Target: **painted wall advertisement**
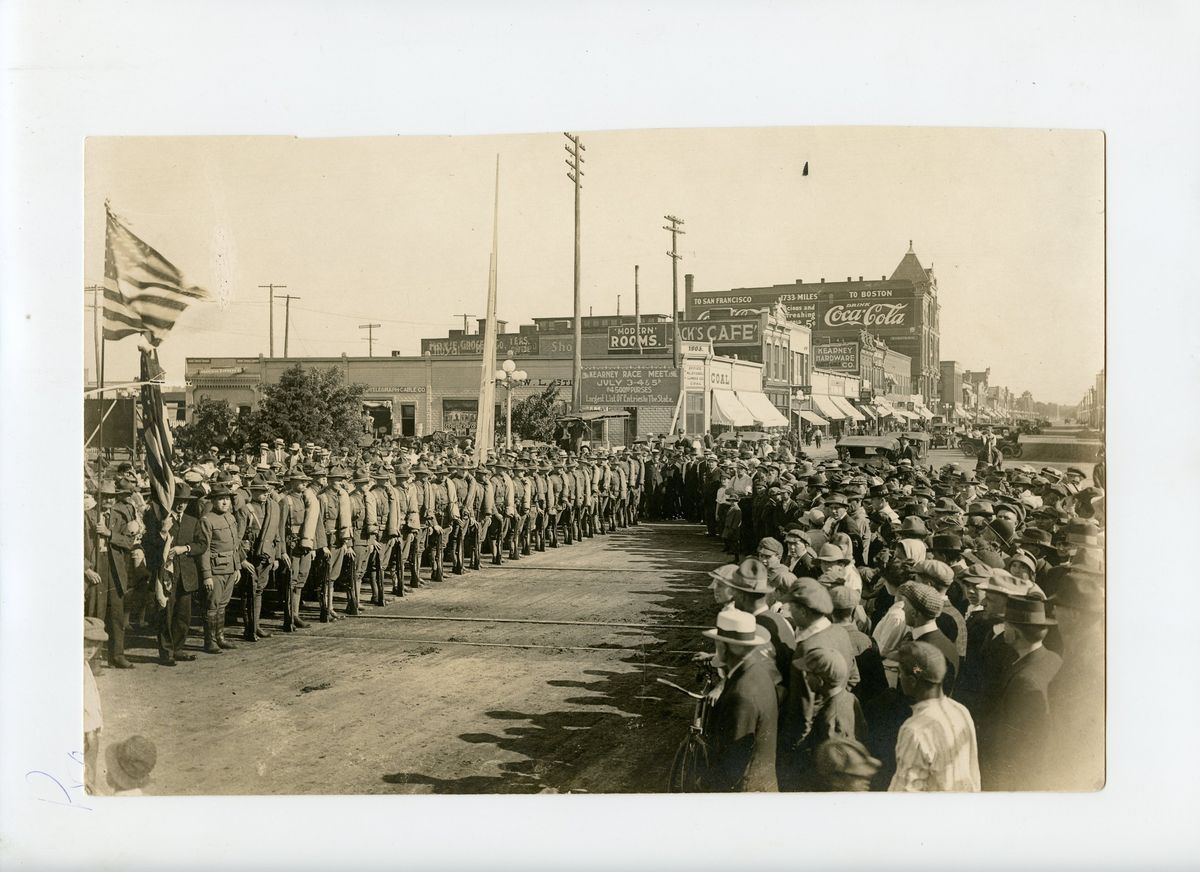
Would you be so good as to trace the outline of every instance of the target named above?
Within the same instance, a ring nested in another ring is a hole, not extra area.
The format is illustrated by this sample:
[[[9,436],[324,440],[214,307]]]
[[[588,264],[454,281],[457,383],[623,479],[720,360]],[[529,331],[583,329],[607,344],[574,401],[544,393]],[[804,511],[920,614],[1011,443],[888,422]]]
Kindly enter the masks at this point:
[[[797,291],[788,286],[693,294],[687,302],[688,317],[698,320],[737,319],[757,316],[760,310],[782,304],[786,309],[790,319],[815,329],[884,330],[891,328],[910,328],[918,325],[919,309],[911,285],[900,282],[898,287],[872,287],[869,281],[859,290],[829,289],[817,291]]]
[[[649,364],[634,366],[583,366],[581,388],[582,402],[585,406],[600,405],[632,406],[647,405],[671,405],[677,402],[679,391],[679,370],[669,365]]]
[[[814,367],[825,370],[859,373],[859,344],[856,340],[845,342],[832,342],[813,346],[813,363]]]
[[[616,354],[635,354],[639,352],[639,346],[641,351],[667,351],[669,342],[666,324],[642,324],[639,333],[635,324],[608,326],[608,352]]]
[[[681,340],[687,342],[712,342],[714,346],[733,345],[755,345],[761,342],[761,323],[756,316],[754,319],[730,320],[708,320],[686,321],[680,323]]]
[[[480,334],[456,338],[440,339],[421,339],[422,354],[429,352],[433,357],[470,355],[483,355],[483,338]],[[535,356],[539,354],[538,337],[534,334],[498,334],[497,339],[497,359],[512,356]]]

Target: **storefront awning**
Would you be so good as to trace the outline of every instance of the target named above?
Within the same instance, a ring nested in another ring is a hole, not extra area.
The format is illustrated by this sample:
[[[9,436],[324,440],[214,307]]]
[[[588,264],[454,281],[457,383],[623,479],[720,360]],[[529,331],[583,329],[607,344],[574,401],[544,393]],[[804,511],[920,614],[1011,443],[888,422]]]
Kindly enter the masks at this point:
[[[928,420],[933,418],[933,413],[921,405],[915,405],[914,410],[919,417]]]
[[[786,427],[788,423],[787,419],[774,405],[764,393],[750,391],[736,391],[736,397],[753,416],[755,421],[766,427]]]
[[[738,399],[732,390],[712,389],[712,409],[711,420],[713,424],[738,427],[756,425],[755,417]]]
[[[829,395],[813,393],[812,396],[813,403],[822,416],[830,420],[841,420],[849,416],[833,403],[832,399]]]
[[[897,408],[894,410],[896,418],[897,417],[904,420],[920,420],[920,416],[912,412],[902,408]]]
[[[882,400],[876,400],[874,404],[880,415],[885,417],[896,416],[896,410],[888,403]]]
[[[837,407],[843,411],[845,417],[849,417],[855,421],[862,421],[866,420],[865,416],[852,405],[847,398],[835,395],[830,397],[832,401]]]
[[[851,401],[855,407],[870,419],[874,419],[878,417],[878,413],[868,402],[860,401]]]
[[[796,413],[801,419],[817,426],[827,426],[829,422],[814,412],[806,410],[797,410]]]

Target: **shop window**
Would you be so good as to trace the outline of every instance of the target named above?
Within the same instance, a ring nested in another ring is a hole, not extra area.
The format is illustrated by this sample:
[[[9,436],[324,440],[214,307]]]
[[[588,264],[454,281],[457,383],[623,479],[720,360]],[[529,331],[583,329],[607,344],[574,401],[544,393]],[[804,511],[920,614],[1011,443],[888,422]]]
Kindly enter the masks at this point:
[[[684,423],[686,432],[690,434],[701,434],[705,432],[704,417],[704,394],[700,392],[687,392],[685,396],[685,419]]]
[[[416,436],[415,429],[416,408],[415,404],[401,404],[400,409],[400,435],[404,437],[412,437]]]

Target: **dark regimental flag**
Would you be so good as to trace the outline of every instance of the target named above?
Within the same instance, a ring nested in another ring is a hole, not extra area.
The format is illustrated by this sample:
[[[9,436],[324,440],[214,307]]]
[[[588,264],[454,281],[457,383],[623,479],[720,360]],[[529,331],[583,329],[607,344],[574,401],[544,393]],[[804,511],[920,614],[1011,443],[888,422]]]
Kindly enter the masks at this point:
[[[151,488],[151,502],[158,507],[158,516],[163,519],[172,509],[175,490],[174,476],[171,467],[173,459],[173,445],[171,433],[165,419],[160,386],[164,378],[164,372],[159,363],[156,349],[141,348],[141,392],[143,435],[145,443],[145,461]]]
[[[178,317],[192,300],[204,299],[207,295],[201,288],[185,286],[180,271],[149,245],[135,235],[106,207],[107,217],[104,294],[104,340],[114,340],[141,333],[151,345],[157,347],[168,334]]]

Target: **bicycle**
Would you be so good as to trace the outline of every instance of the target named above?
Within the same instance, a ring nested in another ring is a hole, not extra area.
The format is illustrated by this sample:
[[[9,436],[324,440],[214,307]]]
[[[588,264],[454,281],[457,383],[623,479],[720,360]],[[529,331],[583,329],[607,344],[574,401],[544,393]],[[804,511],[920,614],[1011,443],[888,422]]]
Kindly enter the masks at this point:
[[[691,723],[673,758],[668,779],[668,792],[677,793],[705,792],[704,779],[709,767],[707,742],[705,735],[708,719],[717,695],[714,691],[719,687],[722,679],[716,667],[709,661],[700,666],[699,676],[702,681],[701,692],[693,692],[664,678],[656,678],[657,682],[685,694],[696,702]]]

